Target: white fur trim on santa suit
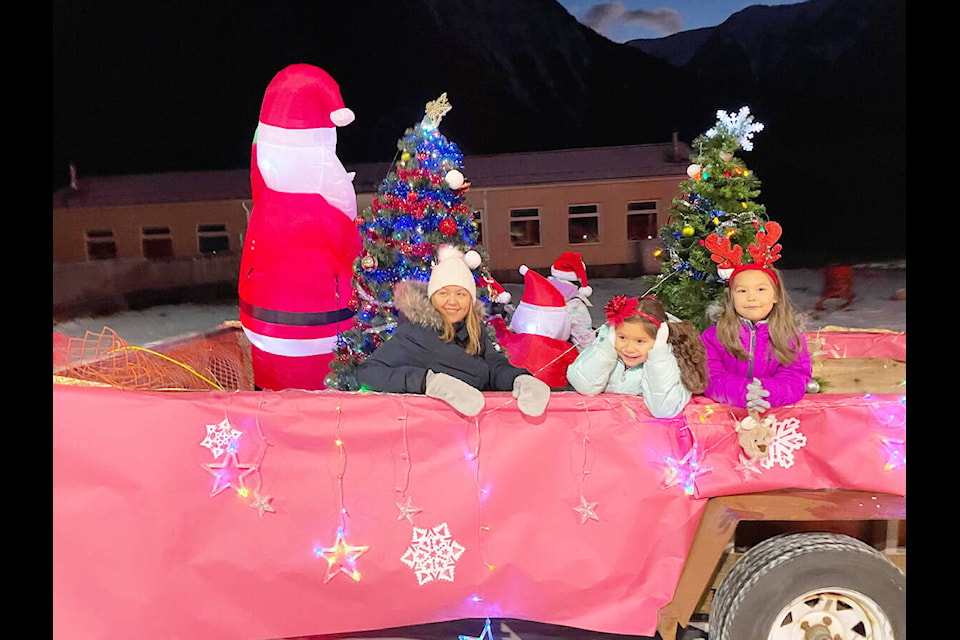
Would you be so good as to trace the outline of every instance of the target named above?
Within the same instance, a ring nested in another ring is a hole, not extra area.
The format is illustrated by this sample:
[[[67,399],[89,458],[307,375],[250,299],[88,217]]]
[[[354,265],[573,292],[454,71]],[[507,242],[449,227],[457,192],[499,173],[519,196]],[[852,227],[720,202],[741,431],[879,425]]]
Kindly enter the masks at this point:
[[[510,329],[516,333],[540,335],[560,340],[567,340],[570,334],[571,323],[565,307],[542,306],[520,301],[511,319]]]
[[[255,333],[244,326],[243,330],[251,344],[264,351],[271,354],[290,357],[301,357],[327,354],[332,353],[336,345],[337,335],[313,339],[295,340],[266,336]]]
[[[353,183],[354,173],[346,171],[336,155],[337,130],[333,128],[291,130],[259,123],[256,137],[256,161],[259,172],[267,188],[278,192],[291,193],[319,194],[352,220],[357,216],[357,198]]]
[[[514,332],[540,335],[561,340],[568,340],[571,329],[571,322],[565,307],[566,302],[562,294],[542,275],[529,269],[526,265],[522,265],[519,270],[524,277],[524,290],[520,301],[511,319],[511,328]]]

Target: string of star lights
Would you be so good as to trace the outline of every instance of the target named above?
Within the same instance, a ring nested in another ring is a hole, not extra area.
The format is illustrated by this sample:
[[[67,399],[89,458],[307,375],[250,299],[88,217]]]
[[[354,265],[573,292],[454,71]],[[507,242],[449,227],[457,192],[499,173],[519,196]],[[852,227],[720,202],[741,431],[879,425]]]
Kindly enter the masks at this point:
[[[254,463],[244,463],[240,461],[239,455],[241,439],[245,432],[235,428],[226,415],[220,423],[213,425],[206,425],[206,435],[199,445],[209,449],[215,461],[223,458],[221,462],[204,463],[200,466],[214,477],[210,497],[217,496],[229,488],[233,488],[236,494],[243,499],[250,497],[251,491],[247,484],[247,478],[253,478],[256,484],[252,491],[253,499],[249,506],[257,508],[261,517],[265,511],[274,512],[270,496],[261,496],[262,477],[260,471],[268,444],[260,429],[258,420],[256,424],[259,441]]]
[[[590,471],[588,467],[588,449],[590,441],[590,430],[591,424],[589,410],[585,401],[580,402],[585,412],[586,424],[583,437],[581,441],[582,451],[582,460],[580,476],[578,480],[579,504],[572,509],[580,514],[580,525],[584,524],[589,520],[599,521],[600,520],[596,512],[598,502],[589,502],[584,495],[584,487],[586,478]]]
[[[404,403],[405,414],[397,418],[401,424],[402,450],[399,456],[404,468],[404,479],[395,489],[399,501],[395,503],[399,510],[398,521],[406,519],[412,526],[413,522],[413,516],[422,511],[413,505],[412,496],[406,494],[409,486],[411,468],[412,464],[410,458],[407,429],[407,421],[406,406]]]
[[[355,581],[360,581],[362,575],[357,567],[357,559],[370,548],[369,547],[349,544],[346,539],[346,526],[349,515],[344,503],[343,482],[347,464],[347,457],[340,431],[342,414],[339,400],[335,408],[336,418],[334,433],[334,444],[340,466],[337,473],[337,499],[339,524],[334,543],[328,547],[315,547],[314,552],[317,557],[322,557],[327,563],[327,568],[323,583],[328,583],[339,574],[345,574]]]

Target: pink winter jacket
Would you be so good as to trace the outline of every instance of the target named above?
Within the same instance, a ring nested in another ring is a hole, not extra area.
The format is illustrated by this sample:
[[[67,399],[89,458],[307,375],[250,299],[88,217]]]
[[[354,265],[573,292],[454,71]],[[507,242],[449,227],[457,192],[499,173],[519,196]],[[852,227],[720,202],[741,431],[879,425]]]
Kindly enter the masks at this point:
[[[763,388],[770,393],[765,399],[774,407],[792,404],[803,398],[807,384],[812,376],[811,360],[805,338],[800,336],[800,349],[794,362],[785,367],[778,362],[769,342],[768,324],[764,321],[754,324],[742,319],[740,334],[741,343],[750,356],[747,360],[739,360],[727,352],[716,336],[716,325],[709,327],[700,335],[706,349],[709,380],[704,395],[717,402],[744,408],[748,383],[755,377],[761,381]]]

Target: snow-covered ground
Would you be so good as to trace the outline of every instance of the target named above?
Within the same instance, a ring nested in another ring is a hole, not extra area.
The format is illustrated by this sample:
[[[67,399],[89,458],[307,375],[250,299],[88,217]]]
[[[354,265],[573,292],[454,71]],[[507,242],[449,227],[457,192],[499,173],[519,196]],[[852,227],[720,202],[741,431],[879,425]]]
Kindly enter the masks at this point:
[[[838,309],[843,300],[826,300],[824,312],[814,309],[824,292],[825,269],[806,269],[784,270],[784,277],[793,305],[806,315],[806,328],[811,331],[828,326],[906,331],[906,263],[902,262],[858,265],[854,268],[852,281],[855,300],[846,309]],[[212,330],[225,321],[238,319],[237,303],[161,305],[142,310],[121,312],[110,316],[82,317],[62,322],[54,322],[53,331],[70,337],[83,338],[87,332],[99,333],[107,326],[128,344],[143,346],[172,337]],[[639,295],[644,292],[640,279],[613,278],[590,281],[594,291],[591,299],[594,305],[591,312],[597,327],[603,322],[603,305],[614,295]],[[505,288],[511,292],[514,303],[520,301],[523,285],[506,284]]]

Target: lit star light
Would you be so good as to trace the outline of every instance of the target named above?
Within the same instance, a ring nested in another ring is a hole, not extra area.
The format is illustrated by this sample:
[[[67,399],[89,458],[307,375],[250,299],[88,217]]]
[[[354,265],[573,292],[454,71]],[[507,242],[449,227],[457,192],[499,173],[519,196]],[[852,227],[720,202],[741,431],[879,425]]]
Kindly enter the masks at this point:
[[[356,566],[357,559],[368,550],[369,546],[356,546],[348,544],[345,539],[343,529],[339,528],[337,532],[337,536],[334,546],[314,549],[315,554],[324,558],[328,565],[324,583],[328,582],[341,572],[347,575],[355,581],[360,581],[361,575]]]
[[[201,466],[214,476],[215,480],[210,495],[215,496],[231,486],[242,496],[246,496],[248,492],[244,478],[257,470],[257,466],[253,464],[242,464],[238,461],[236,453],[231,451],[222,463],[213,463],[205,464]]]
[[[581,524],[585,524],[588,519],[599,521],[599,518],[595,512],[598,503],[596,502],[591,503],[587,501],[585,497],[581,496],[579,506],[573,508],[573,510],[579,513],[581,517]]]
[[[665,455],[664,460],[667,464],[663,488],[668,488],[679,484],[687,495],[693,495],[697,476],[709,473],[712,469],[708,467],[701,467],[698,457],[699,453],[698,443],[695,443],[679,462],[671,457]]]
[[[494,640],[491,629],[491,622],[488,617],[485,621],[485,625],[483,630],[480,636],[459,635],[459,640]]]

